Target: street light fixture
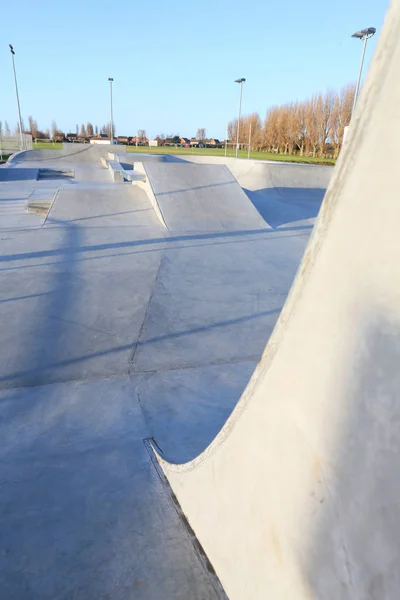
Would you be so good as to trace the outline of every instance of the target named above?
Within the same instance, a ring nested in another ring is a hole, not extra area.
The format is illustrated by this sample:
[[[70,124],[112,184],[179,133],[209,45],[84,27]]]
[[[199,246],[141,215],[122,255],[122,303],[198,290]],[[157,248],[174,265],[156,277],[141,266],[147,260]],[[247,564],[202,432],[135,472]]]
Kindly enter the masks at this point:
[[[114,144],[113,124],[113,101],[112,90],[112,86],[114,79],[112,78],[107,78],[110,83],[110,144]]]
[[[240,85],[240,93],[239,112],[238,125],[237,130],[236,151],[236,158],[238,158],[239,144],[240,123],[241,113],[242,97],[243,83],[247,80],[244,78],[240,78],[234,81]]]
[[[351,116],[353,115],[356,105],[358,98],[363,67],[363,66],[368,38],[369,40],[376,32],[376,28],[370,27],[359,31],[353,34],[352,37],[363,41],[363,45],[362,54],[356,89],[353,104]]]
[[[13,69],[15,85],[18,111],[19,125],[20,141],[20,145],[21,151],[24,147],[23,139],[22,122],[20,106],[18,89],[16,73],[14,55],[15,57],[15,52],[13,47],[10,43],[9,46],[12,58]]]

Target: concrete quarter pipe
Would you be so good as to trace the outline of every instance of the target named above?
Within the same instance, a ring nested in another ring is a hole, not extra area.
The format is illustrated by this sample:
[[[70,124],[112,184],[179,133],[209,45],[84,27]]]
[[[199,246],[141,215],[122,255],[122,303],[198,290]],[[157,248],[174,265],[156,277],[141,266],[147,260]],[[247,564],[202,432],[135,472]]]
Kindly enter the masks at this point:
[[[398,109],[400,102],[400,1],[394,0],[344,148],[294,285],[263,356],[243,396],[222,431],[204,453],[188,464],[174,465],[159,458],[166,475],[186,515],[217,572],[230,600],[334,600],[397,599],[400,587],[400,459],[400,260],[400,207],[398,183],[400,124]]]
[[[115,181],[100,162],[109,149],[65,147],[62,151],[25,151],[0,170],[0,591],[5,600],[99,600],[221,600],[227,594],[231,600],[362,600],[397,600],[399,587],[399,367],[400,286],[397,183],[399,125],[400,3],[395,0],[347,142],[289,298],[284,306],[331,172],[317,167],[268,165],[250,161],[228,161],[215,165],[195,165],[189,178],[179,161],[140,157],[154,190],[154,200],[167,214],[164,224],[143,188]],[[189,531],[147,449],[153,438],[163,457],[157,457],[191,526]],[[231,211],[223,190],[231,190],[236,211]]]
[[[24,151],[0,168],[0,456],[0,583],[2,599],[35,600],[116,598],[142,600],[214,600],[226,598],[221,586],[172,500],[160,471],[156,471],[144,440],[151,438],[176,462],[189,461],[203,451],[223,426],[253,372],[290,288],[312,228],[307,218],[318,213],[320,198],[314,198],[300,210],[297,195],[285,200],[285,215],[272,226],[267,219],[283,210],[278,200],[271,201],[270,176],[245,183],[262,196],[266,211],[262,216],[225,165],[184,164],[173,157],[166,161],[140,157],[140,163],[150,163],[149,178],[167,218],[164,224],[144,189],[113,177],[103,163],[109,148],[65,146],[61,151]],[[320,186],[319,169],[309,169],[308,192]],[[288,185],[294,179],[290,166],[285,171]],[[120,147],[122,165],[129,158]],[[246,161],[246,171],[255,165]]]

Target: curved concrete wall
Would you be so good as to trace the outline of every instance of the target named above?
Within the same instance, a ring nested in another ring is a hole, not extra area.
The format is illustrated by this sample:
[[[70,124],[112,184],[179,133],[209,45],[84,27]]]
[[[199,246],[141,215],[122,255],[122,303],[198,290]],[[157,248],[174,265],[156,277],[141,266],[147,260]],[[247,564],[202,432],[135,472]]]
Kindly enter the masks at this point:
[[[16,153],[9,158],[9,163],[28,162],[34,162],[47,161],[50,159],[62,159],[66,157],[76,158],[79,162],[93,162],[100,161],[100,157],[107,157],[109,150],[116,154],[124,154],[126,151],[126,146],[118,145],[111,145],[109,144],[99,145],[64,143],[60,149],[52,149],[52,148],[40,150],[25,150]]]
[[[400,587],[400,459],[400,260],[398,168],[400,160],[400,78],[400,1],[394,0],[343,151],[291,293],[257,370],[232,416],[209,448],[195,460],[182,466],[160,461],[187,517],[222,582],[230,600],[327,600],[397,599]]]
[[[185,155],[185,160],[188,162],[212,164],[226,164],[241,186],[252,190],[273,187],[306,189],[315,187],[326,188],[334,171],[332,167],[328,166],[299,164],[290,162],[284,163],[269,161],[262,161],[242,159],[227,157],[197,156]]]

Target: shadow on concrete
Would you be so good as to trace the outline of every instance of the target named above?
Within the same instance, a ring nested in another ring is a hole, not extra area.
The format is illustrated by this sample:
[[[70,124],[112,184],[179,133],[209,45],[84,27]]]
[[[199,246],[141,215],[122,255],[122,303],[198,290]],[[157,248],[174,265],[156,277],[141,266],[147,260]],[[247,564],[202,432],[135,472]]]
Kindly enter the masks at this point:
[[[6,384],[0,387],[23,387],[45,385],[48,381],[46,379],[51,371],[94,359],[103,356],[114,355],[133,349],[136,344],[132,343],[111,347],[105,350],[74,357],[60,359],[60,350],[64,354],[64,346],[67,333],[70,329],[70,321],[62,318],[63,308],[73,309],[72,286],[68,286],[65,275],[61,272],[59,277],[64,283],[44,294],[39,294],[45,296],[51,296],[51,300],[43,305],[43,318],[39,320],[39,324],[48,323],[47,328],[33,331],[33,336],[36,344],[40,345],[33,355],[37,357],[37,361],[32,363],[32,342],[28,340],[26,344],[27,356],[23,355],[17,360],[21,364],[28,364],[29,368],[17,370],[0,377],[0,383]],[[274,314],[278,314],[280,310],[275,309],[261,312],[186,330],[152,338],[137,343],[138,348],[169,339],[177,339],[186,336],[210,331],[220,328],[243,323]],[[51,384],[55,381],[63,381],[63,376],[51,380]],[[55,309],[61,313],[55,315]],[[19,300],[15,298],[8,301]]]
[[[93,261],[101,260],[108,258],[157,252],[161,249],[166,250],[180,250],[184,248],[191,248],[212,246],[244,244],[253,243],[259,241],[255,235],[254,237],[238,239],[238,238],[228,239],[230,238],[224,238],[219,241],[212,241],[209,243],[202,242],[198,243],[191,243],[185,246],[181,244],[179,240],[174,239],[176,245],[170,244],[167,247],[161,248],[156,245],[163,241],[153,242],[155,247],[146,249],[137,249],[130,252],[119,252],[97,256],[87,256],[81,255],[76,262]],[[279,233],[289,231],[294,232],[288,236],[285,232],[285,239],[292,238],[309,238],[310,230],[314,227],[311,225],[285,228],[279,228]],[[44,263],[35,263],[26,265],[14,266],[0,268],[0,272],[12,271],[16,271],[46,266],[57,264],[54,262],[46,262]],[[113,244],[108,244],[103,249],[105,250],[112,249]],[[17,254],[17,258],[11,258],[10,261],[20,261]],[[171,238],[163,238],[167,243]],[[276,230],[271,229],[264,232],[271,231],[275,233]],[[268,237],[262,239],[267,242]],[[275,239],[271,236],[270,240]]]
[[[150,374],[138,387],[137,394],[144,416],[161,453],[174,462],[183,463],[194,459],[209,445],[225,424],[247,384],[257,364],[257,359],[222,364],[205,365],[195,368],[170,370],[166,372]]]
[[[16,301],[18,301],[35,298],[40,297],[46,297],[53,292],[49,291],[47,292],[39,293],[20,296],[19,297],[15,297],[3,299],[0,300],[0,304]]]
[[[175,155],[166,154],[165,157],[165,162],[174,163],[187,163],[188,161],[183,158],[179,157]]]
[[[58,362],[63,357],[68,356],[68,348],[74,346],[73,337],[69,320],[73,316],[81,286],[76,283],[79,279],[77,273],[77,254],[80,243],[80,234],[78,226],[66,223],[61,233],[62,237],[60,259],[54,263],[51,275],[52,287],[44,293],[22,296],[18,298],[5,300],[9,301],[37,297],[43,298],[37,303],[37,309],[25,327],[27,334],[20,342],[21,351],[15,356],[14,363],[15,376],[11,373],[0,378],[0,382],[14,381],[15,385],[22,386],[43,385],[47,383],[46,374],[53,364]],[[20,370],[20,365],[29,365],[28,369]],[[24,314],[21,310],[21,319]]]
[[[164,600],[216,600],[220,598],[195,553],[189,537],[151,464],[142,441],[148,434],[135,394],[135,386],[125,381],[102,380],[56,385],[7,392],[0,403],[1,470],[0,475],[0,576],[2,599],[53,600],[57,599],[92,600],[111,598],[145,600],[160,598]]]
[[[162,341],[169,339],[177,339],[184,336],[194,334],[206,332],[222,327],[227,327],[248,321],[254,320],[267,315],[276,314],[280,314],[280,309],[272,309],[274,310],[264,311],[253,314],[218,322],[203,326],[193,328],[179,332],[170,333],[166,335],[150,338],[138,342],[137,346],[139,347]]]
[[[400,405],[399,401],[400,379],[400,335],[398,326],[383,315],[367,315],[368,322],[358,334],[357,356],[349,355],[347,362],[347,376],[340,401],[341,411],[341,425],[337,425],[330,459],[316,469],[313,518],[315,526],[310,535],[309,553],[304,554],[304,567],[312,597],[352,600],[356,597],[374,600],[398,598],[400,586],[400,571],[398,567],[400,531]]]
[[[74,219],[68,219],[68,222],[79,222],[83,221],[99,219],[130,214],[141,212],[150,212],[154,209],[150,208],[145,208],[143,209],[137,209],[130,211],[126,211],[114,213],[101,214],[85,217],[81,217]],[[126,227],[132,227],[132,225],[126,225]],[[109,225],[105,225],[104,227],[109,227]]]
[[[236,186],[238,185],[236,181],[232,179],[231,181],[210,184],[201,186],[197,186],[189,188],[170,190],[166,192],[155,192],[155,196],[166,196],[179,193],[183,193],[196,191],[204,189],[214,188],[223,186],[232,185]]]
[[[326,190],[322,188],[283,188],[267,188],[255,191],[243,188],[246,194],[263,218],[271,227],[276,228],[285,224],[317,217]]]
[[[128,164],[134,167],[135,162],[150,163],[158,162],[169,163],[187,163],[188,161],[182,158],[173,155],[156,153],[152,154],[148,153],[132,152],[127,151],[127,153],[123,155],[124,164]]]
[[[228,239],[268,234],[275,233],[273,229],[266,228],[262,229],[210,233],[187,235],[182,235],[147,239],[123,242],[111,243],[107,244],[83,245],[76,248],[76,253],[83,253],[96,251],[129,248],[159,244],[170,244],[176,242],[183,242],[187,241]],[[39,258],[43,258],[68,255],[69,251],[67,248],[58,248],[50,250],[44,250],[14,254],[0,256],[0,263]],[[279,229],[279,232],[293,231],[293,232],[312,229],[311,225],[305,226],[298,226]]]
[[[18,168],[12,168],[2,167],[0,170],[0,182],[9,182],[22,181],[26,180],[33,181],[37,180],[38,176],[38,169],[32,168],[26,168],[22,167]]]

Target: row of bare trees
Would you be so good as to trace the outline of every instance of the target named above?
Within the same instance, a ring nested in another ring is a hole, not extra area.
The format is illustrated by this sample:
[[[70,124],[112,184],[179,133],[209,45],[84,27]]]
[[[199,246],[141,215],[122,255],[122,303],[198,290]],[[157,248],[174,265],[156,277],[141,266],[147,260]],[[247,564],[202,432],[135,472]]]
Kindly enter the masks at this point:
[[[32,116],[28,116],[28,127],[22,120],[22,132],[31,134],[34,139],[54,139],[58,137],[65,137],[69,132],[64,132],[58,128],[57,123],[53,120],[51,125],[51,129],[47,128],[43,130],[40,129],[36,120]],[[96,124],[94,127],[90,121],[85,125],[83,123],[80,127],[76,123],[75,131],[76,135],[83,138],[90,137],[99,133],[99,132],[110,136],[110,124],[108,123],[99,128]],[[19,125],[18,122],[12,130],[6,120],[3,124],[0,120],[0,136],[19,135]],[[115,124],[114,126],[114,135],[115,133]]]
[[[355,89],[355,85],[347,85],[339,93],[329,90],[324,94],[317,94],[302,102],[295,102],[270,108],[267,113],[263,123],[258,113],[253,113],[240,119],[240,144],[248,144],[251,125],[251,148],[257,150],[264,150],[276,153],[289,154],[310,155],[314,157],[338,157],[343,140],[344,128],[350,121]],[[238,121],[237,118],[228,124],[228,138],[236,141]]]

